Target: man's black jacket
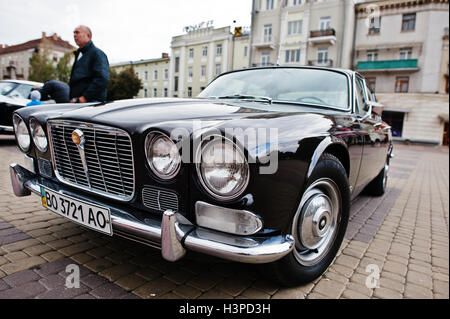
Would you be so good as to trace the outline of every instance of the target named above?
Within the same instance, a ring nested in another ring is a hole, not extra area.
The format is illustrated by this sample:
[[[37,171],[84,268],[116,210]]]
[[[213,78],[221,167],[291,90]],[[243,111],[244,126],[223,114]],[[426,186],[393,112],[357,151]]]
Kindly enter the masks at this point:
[[[109,81],[109,63],[106,55],[90,41],[83,47],[74,52],[75,56],[75,61],[72,69],[70,81],[70,98],[77,98],[81,96],[85,97],[87,101],[106,101],[107,93],[107,85]],[[78,61],[78,58],[81,51],[82,55]]]
[[[57,103],[69,103],[69,90],[70,92],[69,86],[65,83],[60,81],[54,80],[50,80],[45,82],[44,86],[40,89],[41,97],[41,101],[53,100]]]

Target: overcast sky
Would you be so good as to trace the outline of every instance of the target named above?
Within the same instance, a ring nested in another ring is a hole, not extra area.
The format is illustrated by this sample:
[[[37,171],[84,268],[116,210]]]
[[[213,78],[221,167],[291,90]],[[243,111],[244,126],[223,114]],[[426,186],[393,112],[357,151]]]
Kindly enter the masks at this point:
[[[49,35],[56,33],[75,46],[73,38],[73,30],[77,25],[84,24],[90,26],[93,32],[93,42],[107,54],[111,63],[134,60],[156,58],[160,57],[162,52],[170,52],[170,43],[173,36],[184,34],[184,27],[190,25],[196,25],[204,21],[214,20],[214,27],[233,26],[233,20],[237,21],[236,25],[251,26],[251,0],[99,0],[0,0],[0,44],[14,45],[38,38],[45,32]]]

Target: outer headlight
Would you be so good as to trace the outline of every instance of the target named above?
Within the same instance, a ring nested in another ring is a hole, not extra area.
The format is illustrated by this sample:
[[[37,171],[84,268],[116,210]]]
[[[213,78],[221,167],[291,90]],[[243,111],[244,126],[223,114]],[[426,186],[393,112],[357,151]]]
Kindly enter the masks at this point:
[[[13,121],[14,129],[17,141],[19,147],[23,152],[27,152],[30,149],[31,139],[28,129],[25,123],[21,117],[19,115],[15,114],[13,118]]]
[[[231,200],[241,195],[245,190],[248,184],[250,175],[249,172],[249,166],[244,154],[239,147],[231,141],[222,137],[215,136],[213,140],[204,143],[197,155],[196,166],[200,181],[208,192],[215,197],[222,200]]]
[[[48,145],[48,141],[44,131],[42,127],[36,119],[32,118],[31,120],[30,118],[30,129],[33,140],[35,145],[38,149],[39,151],[43,153],[47,151]]]
[[[181,157],[177,147],[170,138],[160,133],[150,132],[147,137],[145,144],[145,149],[147,160],[152,170],[159,178],[167,180],[173,178],[179,172],[181,161]]]

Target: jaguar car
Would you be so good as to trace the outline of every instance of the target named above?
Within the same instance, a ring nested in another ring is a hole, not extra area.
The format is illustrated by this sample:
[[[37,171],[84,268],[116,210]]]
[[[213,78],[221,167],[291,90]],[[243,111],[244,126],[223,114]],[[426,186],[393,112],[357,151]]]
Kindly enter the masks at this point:
[[[265,67],[226,72],[215,79],[195,98],[164,98],[136,99],[87,104],[60,104],[49,109],[30,107],[18,110],[12,116],[18,146],[25,156],[24,165],[10,164],[11,181],[16,196],[36,194],[47,209],[83,226],[110,236],[120,236],[161,250],[162,258],[175,263],[188,254],[203,254],[233,262],[259,264],[264,274],[284,285],[293,286],[312,281],[326,271],[335,258],[345,235],[351,203],[362,191],[377,196],[383,195],[386,189],[389,165],[393,150],[390,127],[380,117],[381,105],[376,102],[363,77],[354,71],[313,67]]]

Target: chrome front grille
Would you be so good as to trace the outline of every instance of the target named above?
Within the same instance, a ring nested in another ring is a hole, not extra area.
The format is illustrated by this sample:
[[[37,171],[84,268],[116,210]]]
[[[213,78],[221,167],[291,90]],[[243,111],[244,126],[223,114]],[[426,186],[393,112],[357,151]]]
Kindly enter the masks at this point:
[[[145,187],[142,192],[142,201],[144,205],[148,208],[159,211],[163,212],[170,209],[171,210],[177,212],[179,211],[179,207],[178,196],[174,192],[163,190],[153,188]]]
[[[56,175],[62,182],[109,197],[126,201],[131,199],[134,194],[134,177],[133,156],[131,139],[125,131],[119,129],[82,122],[62,121],[49,121],[48,130]],[[79,148],[72,140],[72,133],[77,129],[82,130],[85,139],[84,152],[80,152]]]

